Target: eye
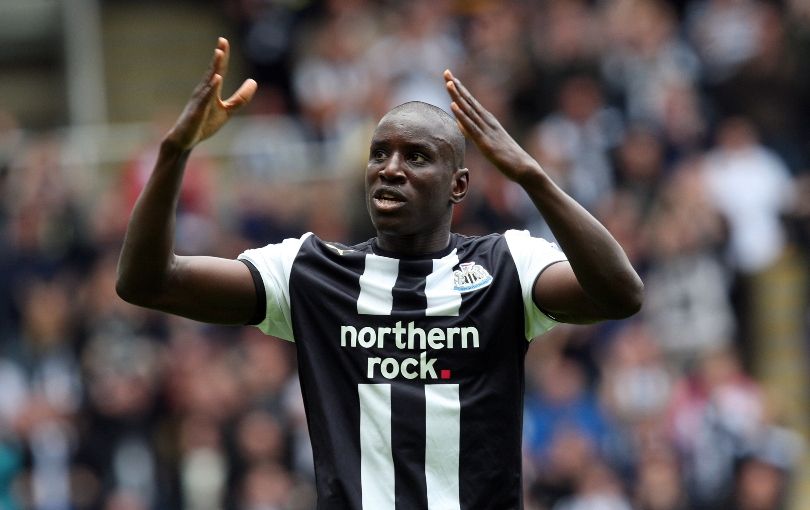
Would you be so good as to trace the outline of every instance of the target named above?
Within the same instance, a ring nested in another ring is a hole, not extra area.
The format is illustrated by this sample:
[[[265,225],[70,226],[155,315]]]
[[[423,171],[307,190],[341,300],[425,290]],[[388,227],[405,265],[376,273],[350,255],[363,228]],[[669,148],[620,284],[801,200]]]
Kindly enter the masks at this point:
[[[428,161],[427,157],[420,153],[416,152],[411,154],[410,153],[409,160],[410,162],[418,165],[422,165],[428,163]]]
[[[386,152],[380,149],[376,149],[371,151],[371,159],[377,161],[378,161],[382,160],[386,158]]]

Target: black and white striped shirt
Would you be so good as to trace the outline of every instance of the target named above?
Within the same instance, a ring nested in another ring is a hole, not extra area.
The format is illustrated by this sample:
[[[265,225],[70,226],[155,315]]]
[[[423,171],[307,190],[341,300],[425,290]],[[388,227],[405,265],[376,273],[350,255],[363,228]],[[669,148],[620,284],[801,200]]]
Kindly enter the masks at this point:
[[[311,234],[242,253],[239,258],[249,265],[267,304],[257,323],[261,331],[296,343],[300,378],[313,448],[319,509],[394,510],[500,510],[521,508],[521,436],[525,354],[529,341],[556,324],[533,304],[531,288],[544,267],[566,258],[554,245],[518,230],[500,235],[469,237],[453,234],[449,246],[441,252],[406,258],[381,250],[373,240],[353,246],[325,242]]]

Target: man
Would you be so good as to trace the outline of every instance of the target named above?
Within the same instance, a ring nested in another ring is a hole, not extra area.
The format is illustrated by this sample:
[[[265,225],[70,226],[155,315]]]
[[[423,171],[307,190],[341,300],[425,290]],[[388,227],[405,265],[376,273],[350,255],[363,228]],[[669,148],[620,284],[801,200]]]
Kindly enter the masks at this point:
[[[258,85],[249,79],[226,101],[219,97],[229,55],[228,41],[220,38],[209,69],[178,120],[163,142],[155,169],[132,214],[119,265],[117,292],[129,302],[199,320],[227,324],[255,324],[268,334],[296,342],[300,377],[314,452],[319,509],[409,510],[414,509],[500,510],[521,508],[521,440],[524,356],[530,340],[560,322],[584,323],[629,316],[639,310],[643,285],[618,244],[599,223],[559,188],[448,70],[444,73],[456,120],[438,108],[422,103],[406,103],[384,115],[373,135],[366,174],[367,206],[378,237],[355,246],[324,242],[311,234],[243,253],[238,260],[173,255],[173,220],[185,162],[192,147],[216,132],[234,111],[250,100]],[[544,216],[563,250],[520,231],[475,238],[450,233],[452,208],[468,191],[469,172],[464,166],[464,137],[458,126],[499,170],[524,188]]]

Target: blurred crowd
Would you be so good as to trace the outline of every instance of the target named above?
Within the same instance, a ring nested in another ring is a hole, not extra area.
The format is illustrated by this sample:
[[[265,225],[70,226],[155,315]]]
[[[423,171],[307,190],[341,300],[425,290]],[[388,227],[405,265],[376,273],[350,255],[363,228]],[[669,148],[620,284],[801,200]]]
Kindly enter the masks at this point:
[[[795,496],[788,491],[804,448],[800,435],[785,424],[785,414],[756,377],[758,346],[767,346],[767,329],[756,323],[775,309],[755,297],[774,270],[797,258],[805,273],[810,249],[810,5],[801,1],[711,0],[501,0],[495,1],[225,0],[221,9],[233,27],[232,45],[261,87],[239,123],[227,158],[210,157],[202,146],[190,162],[176,220],[179,252],[234,257],[243,250],[311,230],[328,239],[358,242],[373,235],[361,198],[368,137],[378,118],[392,106],[414,98],[449,108],[440,72],[450,67],[565,190],[597,216],[622,244],[647,285],[644,310],[633,319],[586,327],[561,326],[534,342],[528,353],[525,413],[525,501],[527,510],[767,510],[783,508]],[[31,132],[6,113],[0,117],[0,510],[153,510],[304,510],[313,508],[312,463],[292,344],[266,338],[257,329],[209,326],[125,305],[114,292],[117,255],[130,210],[154,163],[155,145],[150,143],[101,183],[91,182],[58,132]],[[467,152],[473,190],[455,213],[455,231],[472,235],[521,227],[543,237],[552,236],[527,198],[472,149]],[[795,298],[807,317],[806,288]]]

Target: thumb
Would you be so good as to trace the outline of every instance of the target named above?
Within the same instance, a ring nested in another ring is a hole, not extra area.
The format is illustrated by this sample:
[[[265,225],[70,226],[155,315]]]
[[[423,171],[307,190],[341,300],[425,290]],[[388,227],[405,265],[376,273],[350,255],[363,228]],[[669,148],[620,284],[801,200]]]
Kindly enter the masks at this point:
[[[229,111],[234,111],[240,108],[249,102],[253,97],[258,87],[257,82],[252,79],[246,79],[243,83],[232,96],[223,102],[224,107]]]

